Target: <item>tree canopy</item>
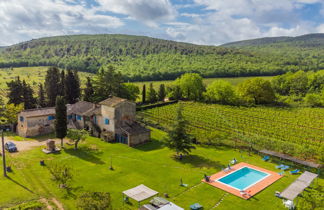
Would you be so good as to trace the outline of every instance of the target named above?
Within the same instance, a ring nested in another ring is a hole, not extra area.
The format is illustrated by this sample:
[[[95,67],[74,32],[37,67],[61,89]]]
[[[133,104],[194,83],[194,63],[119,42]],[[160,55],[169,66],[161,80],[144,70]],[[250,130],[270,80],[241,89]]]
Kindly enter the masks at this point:
[[[272,75],[278,75],[290,71],[295,72],[300,70],[313,71],[324,69],[323,59],[324,55],[323,35],[310,35],[294,39],[280,39],[273,42],[268,39],[257,41],[253,44],[245,44],[218,46],[203,46],[139,36],[102,34],[100,35],[84,35],[60,36],[37,39],[7,47],[0,53],[0,67],[43,66],[57,66],[61,68],[96,73],[101,66],[110,65],[118,65],[119,69],[124,76],[126,81],[142,81],[167,80],[174,79],[184,73],[195,72],[200,74],[204,77],[218,77]]]
[[[238,98],[237,96],[234,88],[229,82],[221,80],[216,80],[207,87],[205,95],[207,101],[209,102],[234,105],[237,103]]]
[[[186,131],[187,126],[187,122],[184,118],[183,113],[183,108],[180,104],[177,110],[177,114],[176,119],[172,128],[168,133],[168,136],[166,140],[166,143],[169,148],[173,150],[178,154],[176,155],[183,154],[189,154],[193,148],[194,150],[195,148],[192,143],[192,138]]]
[[[250,79],[245,81],[238,86],[238,91],[240,95],[245,102],[249,104],[266,104],[273,103],[275,100],[275,94],[271,86],[270,82],[265,80],[261,78],[253,78],[255,79]]]
[[[199,74],[195,73],[187,73],[175,80],[175,85],[180,87],[182,93],[182,97],[183,97],[190,100],[195,100],[197,101],[202,99],[203,97],[203,93],[205,89],[202,78]]]

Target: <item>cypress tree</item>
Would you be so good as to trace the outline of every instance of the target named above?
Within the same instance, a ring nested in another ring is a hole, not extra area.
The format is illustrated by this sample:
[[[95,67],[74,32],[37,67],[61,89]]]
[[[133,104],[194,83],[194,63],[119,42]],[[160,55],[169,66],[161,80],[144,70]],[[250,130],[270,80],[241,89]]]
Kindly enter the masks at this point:
[[[26,80],[23,80],[22,85],[22,94],[24,106],[24,109],[31,109],[36,107],[36,100],[33,95],[34,93],[34,92],[30,85],[29,85],[24,81]]]
[[[83,96],[84,101],[92,102],[92,98],[93,98],[94,91],[90,77],[87,77],[86,89],[85,87],[84,92],[84,98]]]
[[[66,71],[62,70],[60,76],[59,92],[60,97],[61,96],[64,96],[65,98],[65,82],[66,84],[65,77],[65,72]]]
[[[76,69],[73,73],[75,79],[74,88],[74,96],[77,101],[80,99],[81,95],[81,91],[80,84],[81,84],[80,79],[78,73],[78,72]]]
[[[157,95],[155,89],[153,87],[153,83],[150,83],[150,86],[148,92],[148,101],[151,103],[153,103],[157,101]]]
[[[158,98],[160,101],[164,101],[166,95],[165,86],[164,84],[161,84],[159,88],[158,97]]]
[[[38,99],[37,103],[39,107],[46,107],[46,102],[44,89],[42,84],[40,82],[39,86],[38,95]]]
[[[146,100],[146,86],[144,83],[142,91],[142,103],[145,104]]]
[[[56,114],[55,126],[56,136],[57,138],[61,139],[61,146],[63,149],[63,140],[64,138],[67,134],[67,111],[65,103],[65,100],[63,96],[57,96],[56,100],[56,104],[55,108]]]
[[[50,67],[47,71],[47,73],[45,79],[45,91],[47,96],[48,102],[48,106],[55,106],[56,101],[56,97],[59,95],[60,91],[60,76],[59,69],[56,67]]]
[[[69,104],[73,104],[77,102],[79,100],[80,96],[80,83],[77,71],[73,72],[70,70],[69,69],[65,80],[65,91],[66,99]]]

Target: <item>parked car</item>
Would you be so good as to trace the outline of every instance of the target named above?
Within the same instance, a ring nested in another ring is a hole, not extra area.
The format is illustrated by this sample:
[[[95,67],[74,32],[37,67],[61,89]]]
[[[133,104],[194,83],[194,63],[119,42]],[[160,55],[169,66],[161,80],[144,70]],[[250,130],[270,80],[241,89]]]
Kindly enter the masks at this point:
[[[17,148],[15,144],[12,142],[6,142],[5,145],[5,149],[9,152],[17,152]]]

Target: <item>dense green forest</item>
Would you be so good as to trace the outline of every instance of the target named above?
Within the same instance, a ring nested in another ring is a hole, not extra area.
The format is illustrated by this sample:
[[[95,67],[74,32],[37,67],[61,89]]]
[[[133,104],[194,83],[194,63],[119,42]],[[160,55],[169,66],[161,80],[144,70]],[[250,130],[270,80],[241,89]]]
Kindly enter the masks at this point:
[[[256,44],[230,44],[218,47],[214,46],[204,46],[139,36],[121,35],[104,35],[84,35],[62,36],[37,39],[7,47],[0,53],[0,67],[39,66],[46,66],[55,65],[63,68],[95,73],[101,65],[115,64],[128,81],[141,81],[174,79],[185,72],[195,72],[200,74],[204,77],[254,76],[261,75],[277,75],[288,71],[309,70],[315,70],[324,69],[324,34],[309,35],[293,38],[288,37],[270,38],[265,38],[266,42],[258,40]]]

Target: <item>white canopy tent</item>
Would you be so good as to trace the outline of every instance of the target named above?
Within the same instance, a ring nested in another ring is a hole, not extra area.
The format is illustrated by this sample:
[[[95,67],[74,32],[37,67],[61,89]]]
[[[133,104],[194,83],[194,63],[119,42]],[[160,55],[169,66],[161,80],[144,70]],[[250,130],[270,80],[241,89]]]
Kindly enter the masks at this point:
[[[127,190],[123,192],[123,197],[124,195],[135,200],[140,204],[140,202],[154,196],[158,194],[158,192],[153,190],[142,184],[138,186],[131,189]]]

